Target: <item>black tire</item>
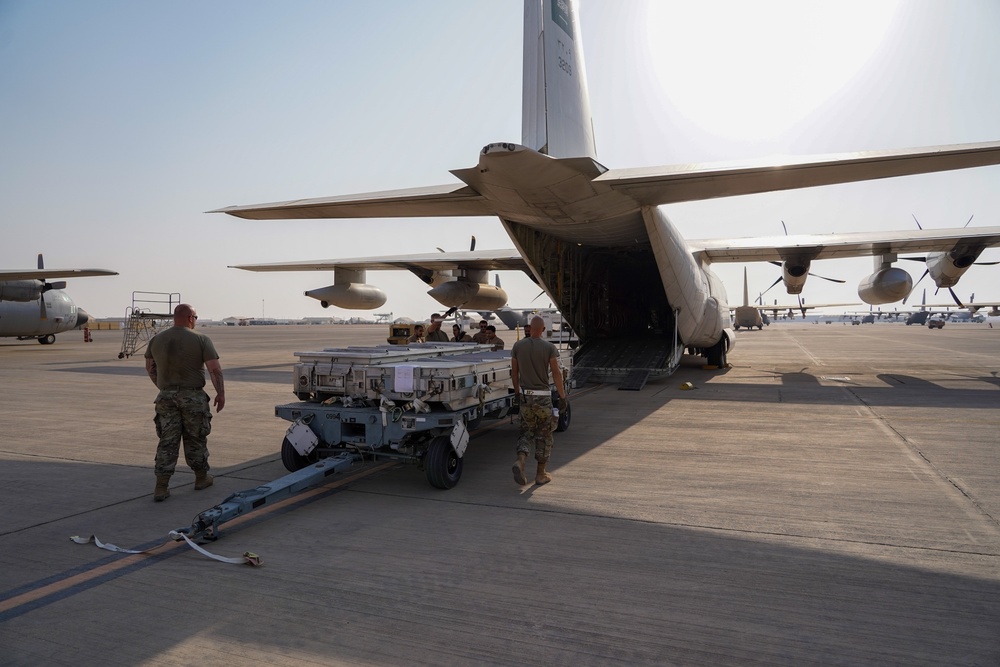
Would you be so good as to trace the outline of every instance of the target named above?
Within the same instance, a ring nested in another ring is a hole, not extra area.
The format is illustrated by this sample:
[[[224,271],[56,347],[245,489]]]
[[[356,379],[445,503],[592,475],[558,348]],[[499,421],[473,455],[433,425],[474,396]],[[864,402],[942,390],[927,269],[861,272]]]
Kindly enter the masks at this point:
[[[47,345],[53,344],[56,340],[55,335],[51,334],[47,334],[49,335],[42,336],[37,339],[40,344]]]
[[[721,369],[726,367],[727,363],[726,344],[726,340],[723,336],[717,343],[707,350],[707,354],[706,356],[708,365],[715,366]]]
[[[562,432],[568,430],[571,420],[571,406],[568,401],[565,410],[560,410],[557,425],[555,429],[556,432]]]
[[[284,438],[281,447],[281,460],[286,469],[291,472],[295,472],[302,469],[311,463],[307,457],[302,455],[297,452],[291,442],[286,438]]]
[[[433,487],[441,489],[451,489],[457,484],[461,476],[463,468],[463,461],[451,445],[450,437],[446,435],[440,435],[432,439],[425,454],[423,463],[428,481]]]

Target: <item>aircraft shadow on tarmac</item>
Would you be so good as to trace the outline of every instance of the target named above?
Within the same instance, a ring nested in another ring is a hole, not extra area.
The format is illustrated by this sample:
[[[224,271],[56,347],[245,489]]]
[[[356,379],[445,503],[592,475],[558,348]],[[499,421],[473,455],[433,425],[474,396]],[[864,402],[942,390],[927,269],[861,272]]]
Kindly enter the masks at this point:
[[[883,386],[865,386],[855,379],[862,374],[816,375],[803,371],[792,372],[764,371],[768,375],[774,376],[781,382],[775,385],[767,384],[731,382],[717,384],[709,382],[698,385],[698,375],[689,376],[700,391],[679,393],[675,396],[666,395],[666,400],[709,400],[772,403],[843,405],[857,404],[860,400],[870,406],[887,406],[910,407],[925,405],[947,408],[951,407],[996,409],[996,397],[992,390],[971,388],[967,389],[947,387],[916,377],[897,374],[880,374],[875,376]],[[964,379],[970,383],[980,382],[1000,387],[1000,380],[995,377],[984,376]],[[673,380],[684,379],[679,373]]]
[[[0,601],[55,584],[56,593],[0,614],[0,625],[18,617],[17,631],[5,640],[5,662],[30,665],[49,646],[53,621],[66,613],[85,614],[92,603],[123,609],[151,596],[163,596],[124,624],[118,614],[93,615],[84,626],[87,640],[74,647],[74,659],[84,663],[109,654],[134,664],[149,662],[187,645],[210,642],[221,650],[243,643],[244,657],[294,646],[296,656],[321,655],[320,661],[378,661],[393,664],[385,652],[407,648],[407,658],[394,664],[429,664],[448,656],[480,656],[485,663],[509,658],[510,635],[534,649],[542,662],[573,662],[572,656],[598,663],[662,664],[665,659],[684,664],[813,664],[827,661],[848,664],[993,664],[1000,653],[1000,582],[887,559],[886,543],[879,558],[850,555],[814,542],[807,548],[753,538],[752,534],[573,512],[554,504],[535,512],[512,506],[489,506],[430,488],[425,497],[360,494],[322,497],[304,508],[231,529],[212,550],[224,553],[250,544],[264,556],[281,554],[262,569],[234,569],[205,561],[187,549],[175,549],[86,584],[74,584],[68,578],[122,558],[70,543],[62,533],[111,525],[119,514],[147,514],[146,523],[182,525],[190,514],[188,496],[209,500],[213,495],[178,490],[171,513],[169,503],[154,506],[147,497],[127,498],[133,487],[148,486],[148,470],[122,471],[128,484],[94,511],[0,536],[0,547],[22,551],[64,549],[83,555],[77,566],[26,580],[11,571]],[[59,479],[62,474],[100,480],[108,468],[81,472],[79,464],[16,462],[0,474],[0,479]],[[363,631],[324,633],[301,621],[306,610],[321,616],[342,614]],[[532,583],[524,582],[525,594],[549,601],[539,606],[490,583],[524,578],[523,563],[531,563]],[[316,558],[321,551],[324,563],[364,563],[362,575],[319,576]],[[185,567],[202,585],[175,587],[165,596],[162,586],[173,584]],[[203,603],[205,577],[217,577],[210,606]],[[374,631],[392,619],[400,619],[390,636]],[[104,586],[123,576],[130,584]],[[311,532],[309,539],[290,539]]]

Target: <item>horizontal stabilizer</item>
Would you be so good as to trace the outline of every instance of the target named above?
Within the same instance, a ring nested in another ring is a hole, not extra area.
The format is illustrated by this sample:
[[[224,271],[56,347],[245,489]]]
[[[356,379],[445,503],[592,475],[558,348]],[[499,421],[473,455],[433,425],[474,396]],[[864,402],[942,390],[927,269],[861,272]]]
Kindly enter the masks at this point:
[[[594,184],[604,184],[646,206],[704,200],[714,198],[762,193],[993,165],[1000,163],[1000,142],[989,142],[898,150],[876,151],[802,157],[783,157],[749,163],[743,162],[677,165],[662,167],[611,169],[595,179]]]
[[[458,184],[396,190],[241,206],[232,206],[214,210],[208,213],[220,212],[242,218],[258,220],[344,218],[379,218],[495,215],[495,210],[487,200],[467,186]]]

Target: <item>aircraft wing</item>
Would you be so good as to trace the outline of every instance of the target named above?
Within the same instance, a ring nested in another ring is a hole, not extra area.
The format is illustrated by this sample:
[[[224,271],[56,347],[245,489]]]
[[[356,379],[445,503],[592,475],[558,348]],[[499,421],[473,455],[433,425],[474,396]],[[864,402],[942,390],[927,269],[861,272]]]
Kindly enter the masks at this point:
[[[612,169],[593,179],[595,184],[604,184],[629,196],[643,205],[657,205],[819,186],[1000,164],[1000,141],[913,149],[862,152],[802,157],[776,157],[766,161],[676,165],[663,167]]]
[[[527,270],[527,264],[518,252],[512,249],[487,250],[390,256],[279,263],[237,265],[229,267],[259,272],[278,271],[325,271],[339,268],[355,270],[420,270],[441,271],[457,269],[502,270]]]
[[[207,212],[212,213],[218,212],[253,220],[344,218],[475,216],[495,215],[495,211],[490,202],[466,185],[454,184],[349,195],[288,201],[242,206],[230,206]]]
[[[910,230],[891,232],[868,232],[699,240],[688,241],[691,251],[713,262],[781,261],[788,258],[828,259],[889,254],[926,253],[936,251],[949,251],[958,246],[993,247],[1000,245],[1000,227],[977,227],[979,228]]]
[[[113,271],[101,269],[32,269],[28,270],[0,270],[0,281],[13,280],[39,280],[55,278],[70,278],[104,276],[118,275],[118,273]]]
[[[856,302],[850,303],[830,303],[808,304],[804,303],[800,304],[786,304],[788,305],[776,304],[772,305],[768,304],[761,305],[759,304],[752,304],[759,310],[764,310],[768,311],[777,310],[781,311],[790,310],[800,311],[813,309],[852,306],[862,305]]]

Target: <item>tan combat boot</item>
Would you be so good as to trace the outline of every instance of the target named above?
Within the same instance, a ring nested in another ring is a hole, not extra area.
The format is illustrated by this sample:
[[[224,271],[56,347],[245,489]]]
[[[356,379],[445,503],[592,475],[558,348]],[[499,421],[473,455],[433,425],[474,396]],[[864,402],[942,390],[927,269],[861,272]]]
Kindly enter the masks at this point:
[[[528,454],[527,452],[517,452],[517,461],[512,468],[515,482],[522,486],[527,485],[528,481],[525,475],[525,465]]]
[[[548,461],[538,461],[535,480],[536,485],[543,485],[552,481],[552,476],[544,470]]]
[[[195,490],[202,490],[213,485],[214,477],[203,470],[201,471],[196,471],[196,475],[194,487]]]
[[[169,482],[171,475],[167,474],[156,475],[156,485],[154,491],[154,496],[153,498],[155,502],[159,502],[165,500],[170,496],[169,487]]]

